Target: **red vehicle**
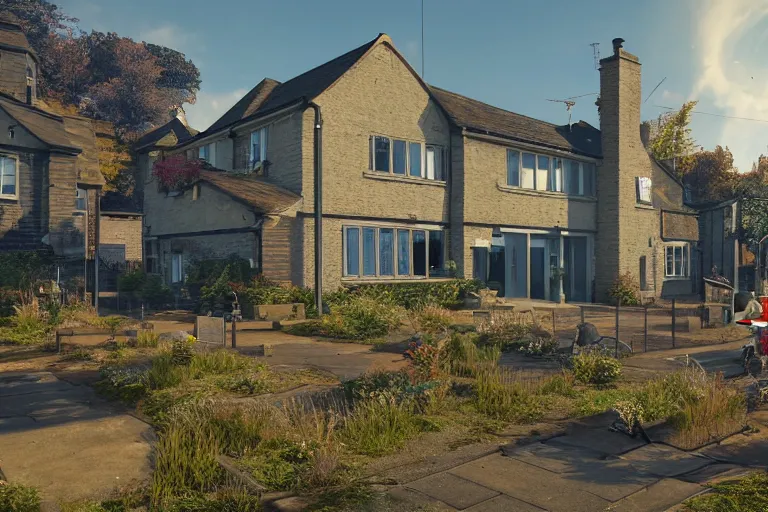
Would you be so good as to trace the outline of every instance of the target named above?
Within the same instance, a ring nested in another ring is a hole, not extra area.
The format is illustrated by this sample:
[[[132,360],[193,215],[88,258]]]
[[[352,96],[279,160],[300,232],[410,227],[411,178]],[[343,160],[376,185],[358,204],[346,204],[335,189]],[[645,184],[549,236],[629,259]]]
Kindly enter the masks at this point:
[[[753,343],[745,345],[742,349],[742,359],[746,372],[749,373],[752,360],[757,357],[761,360],[761,370],[765,372],[768,353],[768,297],[762,295],[759,299],[762,310],[761,317],[754,319],[736,320],[736,324],[748,326],[755,334],[755,338]]]

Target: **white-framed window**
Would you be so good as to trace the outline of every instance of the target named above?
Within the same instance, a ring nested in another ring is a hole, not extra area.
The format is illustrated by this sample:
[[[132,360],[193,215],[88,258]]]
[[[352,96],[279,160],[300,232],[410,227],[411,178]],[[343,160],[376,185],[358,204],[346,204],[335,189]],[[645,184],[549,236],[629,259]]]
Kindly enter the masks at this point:
[[[211,143],[200,147],[198,155],[199,159],[206,161],[210,164],[215,166],[216,154],[216,147],[215,143]]]
[[[264,127],[250,133],[250,139],[249,162],[251,169],[255,168],[258,164],[267,160],[267,151],[268,127]]]
[[[0,198],[13,199],[18,199],[18,159],[14,156],[0,154]]]
[[[652,204],[652,182],[651,178],[645,177],[637,177],[636,180],[637,203]]]
[[[145,250],[144,259],[145,269],[147,273],[154,273],[158,272],[157,263],[157,240],[147,240],[145,243]]]
[[[87,190],[77,187],[76,190],[75,206],[75,210],[79,212],[87,212],[87,201],[88,197]]]
[[[173,253],[171,259],[171,283],[179,283],[183,282],[184,277],[183,272],[183,254],[179,253]]]
[[[674,243],[665,245],[665,277],[670,278],[687,278],[690,274],[690,256],[688,243]]]
[[[446,171],[446,161],[444,147],[420,142],[375,135],[369,137],[369,170],[399,176],[418,177],[438,181],[445,181]]]
[[[523,152],[513,149],[507,149],[507,186],[543,191],[563,192],[569,195],[590,196],[595,196],[595,164],[588,162],[584,162],[528,152]]]
[[[380,278],[416,278],[437,277],[446,276],[446,245],[447,237],[444,230],[418,228],[403,226],[381,226],[351,225],[343,227],[343,275],[348,278],[357,277],[365,279]]]

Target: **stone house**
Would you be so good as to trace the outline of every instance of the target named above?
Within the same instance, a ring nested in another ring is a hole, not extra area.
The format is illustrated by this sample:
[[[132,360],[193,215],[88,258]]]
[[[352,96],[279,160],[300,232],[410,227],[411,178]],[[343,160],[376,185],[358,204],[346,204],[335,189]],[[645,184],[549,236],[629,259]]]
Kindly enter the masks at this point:
[[[667,169],[647,155],[640,138],[640,63],[616,39],[614,54],[601,61],[600,130],[584,122],[560,126],[523,116],[426,84],[400,54],[388,36],[382,34],[370,42],[286,82],[264,79],[209,129],[156,153],[155,158],[181,154],[210,164],[194,185],[167,193],[153,183],[150,158],[144,164],[145,251],[158,261],[157,269],[170,282],[183,282],[187,262],[236,254],[247,259],[267,277],[310,287],[320,279],[323,291],[361,283],[441,280],[453,276],[476,277],[498,288],[504,297],[579,302],[606,301],[610,287],[620,273],[631,272],[647,296],[680,296],[696,292],[695,249],[698,238],[697,213],[684,205],[682,184]],[[316,258],[316,218],[322,217],[321,257]],[[318,176],[321,187],[322,212],[316,211]]]
[[[104,181],[99,168],[99,155],[94,126],[91,120],[76,116],[56,115],[48,111],[44,102],[38,97],[37,80],[40,71],[38,59],[16,20],[5,13],[0,20],[0,251],[52,249],[57,258],[61,278],[83,277],[87,291],[94,292],[96,283],[94,262],[98,257],[99,219],[99,197]]]

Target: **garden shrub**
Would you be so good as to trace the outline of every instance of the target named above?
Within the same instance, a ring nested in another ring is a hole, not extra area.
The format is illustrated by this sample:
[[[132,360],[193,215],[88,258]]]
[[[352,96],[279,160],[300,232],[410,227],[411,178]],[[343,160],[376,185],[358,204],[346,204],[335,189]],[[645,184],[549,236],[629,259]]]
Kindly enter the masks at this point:
[[[141,348],[157,348],[159,344],[159,335],[156,331],[145,329],[141,329],[143,330],[138,331],[137,336],[135,341],[136,347]]]
[[[444,308],[437,306],[429,305],[417,311],[416,315],[416,320],[420,331],[431,334],[437,334],[446,333],[453,323],[453,317],[450,311]]]
[[[141,290],[141,299],[150,307],[156,308],[165,306],[172,303],[174,299],[173,294],[169,287],[165,285],[161,277],[157,275],[148,275]]]
[[[18,484],[0,484],[0,510],[7,512],[40,512],[41,498],[36,488]]]
[[[575,378],[579,381],[585,384],[590,384],[598,386],[605,386],[611,384],[617,380],[621,373],[621,363],[613,357],[606,355],[599,350],[585,350],[572,358],[572,368]]]
[[[543,333],[537,336],[535,335],[530,335],[523,338],[521,341],[528,343],[520,346],[519,351],[529,356],[543,356],[555,354],[559,348],[559,341],[548,333]]]
[[[613,305],[620,301],[621,305],[632,306],[641,304],[640,297],[640,289],[639,285],[634,277],[630,272],[620,274],[613,284],[609,292]]]
[[[402,321],[403,313],[401,308],[390,304],[379,303],[372,299],[363,297],[355,297],[341,305],[332,307],[330,314],[324,316],[318,321],[305,324],[299,329],[291,329],[287,331],[293,334],[318,335],[342,339],[363,340],[384,336],[398,328]]]
[[[49,278],[54,275],[54,256],[52,251],[10,251],[0,253],[0,288],[4,288],[25,291],[31,290],[37,282]]]
[[[447,308],[458,306],[467,294],[479,290],[481,286],[480,282],[475,280],[455,279],[450,281],[429,283],[406,283],[361,285],[351,290],[351,294],[369,297],[381,302],[394,304],[409,309],[419,309],[429,305]]]
[[[455,375],[465,377],[473,377],[479,367],[496,364],[501,356],[500,348],[492,345],[478,346],[479,336],[474,333],[462,334],[454,331],[446,342],[441,357],[441,366],[443,370]]]
[[[413,404],[409,401],[397,401],[394,397],[388,398],[363,400],[356,403],[351,411],[344,419],[340,436],[348,447],[355,452],[362,454],[376,456],[389,453],[403,446],[406,441],[415,436],[425,428],[425,424],[418,418]]]
[[[518,350],[520,347],[527,346],[526,338],[533,332],[537,330],[535,325],[526,317],[520,314],[508,312],[491,312],[490,318],[484,321],[478,326],[477,331],[480,335],[480,343],[495,346],[504,351],[509,350]]]

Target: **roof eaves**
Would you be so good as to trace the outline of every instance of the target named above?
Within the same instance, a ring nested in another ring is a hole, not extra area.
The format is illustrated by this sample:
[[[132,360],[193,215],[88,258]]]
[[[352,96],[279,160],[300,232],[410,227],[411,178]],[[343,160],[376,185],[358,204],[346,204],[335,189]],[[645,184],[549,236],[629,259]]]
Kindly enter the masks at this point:
[[[570,153],[591,158],[602,159],[602,155],[598,155],[580,150],[572,146],[560,146],[522,137],[517,137],[499,133],[493,132],[489,130],[455,122],[456,126],[460,127],[469,132],[481,135],[485,135],[508,140],[537,146]]]

